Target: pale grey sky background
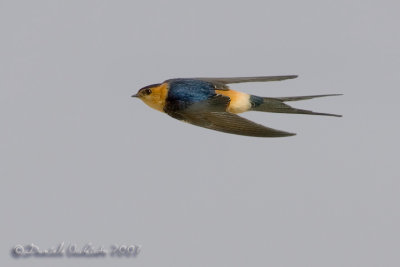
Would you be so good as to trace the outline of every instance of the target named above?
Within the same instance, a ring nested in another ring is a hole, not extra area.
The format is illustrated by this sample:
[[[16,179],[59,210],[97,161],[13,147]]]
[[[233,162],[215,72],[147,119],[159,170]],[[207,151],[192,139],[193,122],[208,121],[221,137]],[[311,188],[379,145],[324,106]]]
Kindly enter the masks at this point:
[[[0,145],[1,169],[0,205],[1,211],[0,246],[1,266],[209,266],[400,266],[400,232],[399,117],[398,105],[400,78],[399,1],[182,1],[165,1],[0,1]],[[296,106],[317,111],[343,114],[344,118],[254,113],[244,115],[270,127],[298,133],[295,137],[275,139],[250,138],[219,133],[182,123],[151,109],[130,96],[143,86],[174,77],[279,75],[298,74],[298,79],[283,82],[234,85],[236,89],[264,96],[282,96],[341,93],[345,96],[299,102]],[[13,245],[34,243],[45,249],[63,242],[82,245],[90,241],[95,245],[142,244],[142,251],[136,259],[115,258],[95,259],[13,259],[9,253]]]

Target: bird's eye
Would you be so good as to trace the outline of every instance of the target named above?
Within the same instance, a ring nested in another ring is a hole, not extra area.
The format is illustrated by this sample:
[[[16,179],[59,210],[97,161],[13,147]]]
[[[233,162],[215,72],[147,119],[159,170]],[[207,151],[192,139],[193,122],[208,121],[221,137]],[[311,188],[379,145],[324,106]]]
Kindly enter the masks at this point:
[[[148,89],[148,88],[144,90],[144,94],[147,95],[151,94],[152,93],[151,89]]]

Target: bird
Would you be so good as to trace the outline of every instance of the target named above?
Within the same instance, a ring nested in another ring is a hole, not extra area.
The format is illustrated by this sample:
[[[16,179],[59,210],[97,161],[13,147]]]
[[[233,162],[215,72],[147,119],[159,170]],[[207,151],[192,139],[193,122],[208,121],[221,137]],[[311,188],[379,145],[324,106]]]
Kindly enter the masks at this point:
[[[309,95],[305,96],[277,97],[262,97],[241,92],[230,89],[228,84],[233,84],[255,82],[262,82],[279,81],[297,78],[297,75],[284,75],[278,76],[238,77],[214,78],[175,78],[166,80],[161,83],[148,85],[140,89],[132,97],[138,98],[152,108],[162,112],[174,118],[194,125],[221,132],[245,136],[258,137],[284,137],[296,135],[295,133],[288,132],[271,128],[254,122],[236,114],[238,114],[249,111],[256,111],[278,113],[303,114],[341,117],[341,115],[326,113],[314,112],[309,110],[299,109],[290,106],[286,102],[296,101],[329,96],[337,96],[342,94]]]

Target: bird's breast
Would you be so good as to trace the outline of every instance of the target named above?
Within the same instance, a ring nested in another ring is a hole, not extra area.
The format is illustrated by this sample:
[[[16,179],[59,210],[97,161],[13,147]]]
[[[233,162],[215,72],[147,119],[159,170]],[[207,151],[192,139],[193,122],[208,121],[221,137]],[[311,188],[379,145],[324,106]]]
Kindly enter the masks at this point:
[[[250,97],[250,95],[245,93],[240,92],[233,90],[229,89],[231,90],[215,90],[216,93],[222,95],[227,96],[230,98],[230,102],[227,108],[227,112],[233,113],[238,114],[236,113],[241,113],[247,111],[251,108]]]

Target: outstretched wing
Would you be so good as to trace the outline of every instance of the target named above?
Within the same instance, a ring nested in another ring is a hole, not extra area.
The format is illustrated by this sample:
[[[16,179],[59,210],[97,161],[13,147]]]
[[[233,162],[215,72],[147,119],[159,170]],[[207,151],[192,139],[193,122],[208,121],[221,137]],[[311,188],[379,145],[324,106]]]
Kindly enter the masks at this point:
[[[213,83],[216,87],[216,89],[223,90],[228,88],[227,84],[239,83],[256,82],[280,81],[282,80],[293,79],[299,77],[296,75],[287,75],[283,76],[269,76],[247,77],[236,77],[214,78],[206,78],[208,77],[200,78],[193,78],[193,79],[205,81]]]
[[[295,134],[274,129],[261,125],[239,116],[231,113],[225,112],[214,112],[192,113],[185,112],[184,114],[181,114],[183,120],[192,124],[202,127],[218,131],[239,135],[258,137],[282,137],[295,135]]]
[[[197,103],[185,109],[172,112],[168,112],[169,115],[177,119],[202,127],[218,131],[239,135],[259,137],[278,137],[291,136],[295,134],[274,129],[261,125],[239,116],[225,111],[226,107],[229,103],[229,98],[224,96],[218,95],[208,100]]]

